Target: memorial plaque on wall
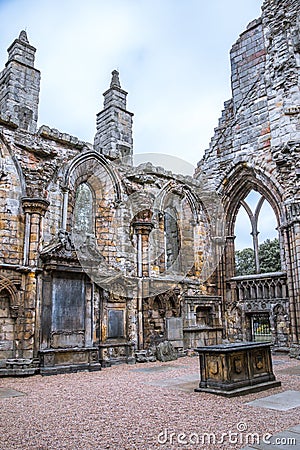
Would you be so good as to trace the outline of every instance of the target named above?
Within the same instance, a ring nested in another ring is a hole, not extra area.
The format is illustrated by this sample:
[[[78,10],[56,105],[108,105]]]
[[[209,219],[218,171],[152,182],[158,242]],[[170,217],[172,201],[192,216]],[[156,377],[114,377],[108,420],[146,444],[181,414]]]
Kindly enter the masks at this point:
[[[124,311],[122,310],[115,310],[111,309],[108,313],[108,337],[111,338],[115,338],[124,337]]]
[[[85,301],[84,282],[82,279],[78,279],[71,277],[53,277],[52,304],[52,330],[55,331],[63,330],[67,331],[84,330],[85,312]]]
[[[166,318],[167,335],[167,339],[170,340],[182,340],[183,338],[183,321],[181,317],[175,318],[176,317]]]

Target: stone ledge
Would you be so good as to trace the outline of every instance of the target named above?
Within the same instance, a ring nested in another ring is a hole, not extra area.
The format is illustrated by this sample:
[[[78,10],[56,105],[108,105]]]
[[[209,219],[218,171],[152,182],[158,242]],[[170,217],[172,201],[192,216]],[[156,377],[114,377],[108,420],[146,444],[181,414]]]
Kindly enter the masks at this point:
[[[4,117],[0,115],[0,125],[3,125],[13,129],[19,128],[18,127],[17,123],[12,120],[9,116],[5,117]]]
[[[88,148],[90,151],[92,148],[92,144],[80,140],[76,137],[73,136],[66,133],[63,133],[57,130],[58,129],[51,128],[45,125],[43,125],[39,128],[38,132],[38,136],[39,135],[46,139],[53,140],[60,143],[77,148],[78,149]]]
[[[49,367],[41,367],[39,372],[42,376],[53,375],[71,373],[75,373],[84,371],[88,372],[99,371],[101,370],[101,364],[99,363],[90,364],[86,363],[88,364],[80,364],[64,365],[60,365]]]
[[[268,381],[270,382],[261,383],[256,385],[239,388],[230,391],[226,391],[210,388],[197,388],[193,391],[198,392],[203,392],[210,393],[226,397],[228,398],[238,396],[245,395],[265,390],[274,388],[282,386],[280,381]]]

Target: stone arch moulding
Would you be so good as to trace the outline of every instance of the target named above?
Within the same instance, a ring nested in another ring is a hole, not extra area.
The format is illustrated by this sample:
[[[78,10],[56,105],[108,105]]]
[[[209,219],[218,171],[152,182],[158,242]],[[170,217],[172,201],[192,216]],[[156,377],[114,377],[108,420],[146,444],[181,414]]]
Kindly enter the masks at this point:
[[[173,181],[168,181],[161,189],[158,196],[156,198],[154,204],[154,209],[160,211],[164,211],[168,204],[167,199],[168,201],[168,194],[173,194],[186,199],[192,213],[194,221],[198,222],[200,213],[199,208],[202,203],[196,195],[186,186],[178,183],[174,183]]]
[[[20,306],[20,294],[16,287],[16,285],[20,285],[21,281],[17,279],[11,279],[6,277],[2,275],[0,275],[0,294],[3,290],[7,290],[10,295],[10,308],[12,312],[17,312]]]
[[[75,186],[76,182],[76,171],[81,165],[93,160],[103,167],[110,177],[112,181],[115,190],[116,200],[119,201],[121,200],[121,183],[116,171],[112,166],[112,162],[107,160],[100,154],[94,151],[88,151],[77,156],[73,159],[65,171],[63,187],[67,189]],[[86,178],[86,174],[80,173],[80,169],[79,172],[82,177],[81,182],[87,181]],[[92,173],[87,175],[94,175]]]
[[[282,199],[282,190],[280,186],[264,173],[258,169],[251,168],[243,164],[240,164],[230,171],[228,175],[224,177],[223,182],[219,190],[223,200],[226,223],[226,232],[228,236],[234,236],[234,228],[241,201],[249,194],[251,190],[256,190],[268,201],[275,214],[278,226],[279,226],[285,221],[285,216]]]
[[[2,134],[0,134],[0,157],[1,159],[5,159],[5,155],[1,147],[1,145],[6,148],[7,152],[10,156],[15,168],[19,181],[21,193],[21,197],[26,196],[27,194],[26,188],[26,184],[22,169],[20,164],[9,144],[6,140]]]
[[[111,161],[107,161],[102,155],[94,151],[89,151],[79,155],[72,160],[66,170],[64,175],[62,187],[63,193],[62,226],[62,230],[66,231],[68,210],[68,198],[70,190],[75,190],[78,185],[84,182],[88,182],[89,177],[95,176],[95,171],[97,167],[106,172],[112,182],[114,194],[114,201],[118,204],[121,200],[121,182],[117,174],[117,172],[112,166]],[[91,186],[89,182],[90,188]]]

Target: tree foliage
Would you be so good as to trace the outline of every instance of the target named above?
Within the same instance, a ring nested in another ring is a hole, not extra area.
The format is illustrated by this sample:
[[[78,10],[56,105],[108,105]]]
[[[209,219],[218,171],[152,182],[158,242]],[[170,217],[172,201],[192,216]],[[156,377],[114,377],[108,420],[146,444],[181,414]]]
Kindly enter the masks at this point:
[[[274,272],[281,270],[280,251],[279,240],[276,238],[272,240],[268,239],[262,243],[259,247],[259,252],[258,250],[259,255],[260,269],[261,273]]]
[[[263,273],[281,271],[280,252],[279,242],[277,238],[276,238],[272,240],[268,239],[261,244],[260,243],[258,252],[260,265],[260,272]],[[235,252],[236,268],[236,275],[248,275],[255,274],[255,265],[254,250],[251,248],[246,248]]]
[[[254,250],[251,248],[246,248],[242,250],[238,250],[235,252],[236,270],[236,276],[245,275],[250,275],[255,273],[255,269]]]

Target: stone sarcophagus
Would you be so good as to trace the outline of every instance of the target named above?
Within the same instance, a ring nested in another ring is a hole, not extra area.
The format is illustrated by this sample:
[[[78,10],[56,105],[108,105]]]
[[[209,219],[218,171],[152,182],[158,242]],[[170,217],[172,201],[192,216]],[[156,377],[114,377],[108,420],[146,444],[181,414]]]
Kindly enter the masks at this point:
[[[280,382],[276,381],[273,373],[270,347],[270,343],[263,343],[244,342],[232,344],[223,344],[196,348],[195,351],[199,354],[200,368],[200,379],[199,388],[195,389],[196,392],[207,392],[229,397],[248,394],[248,393],[255,392],[280,386]]]

